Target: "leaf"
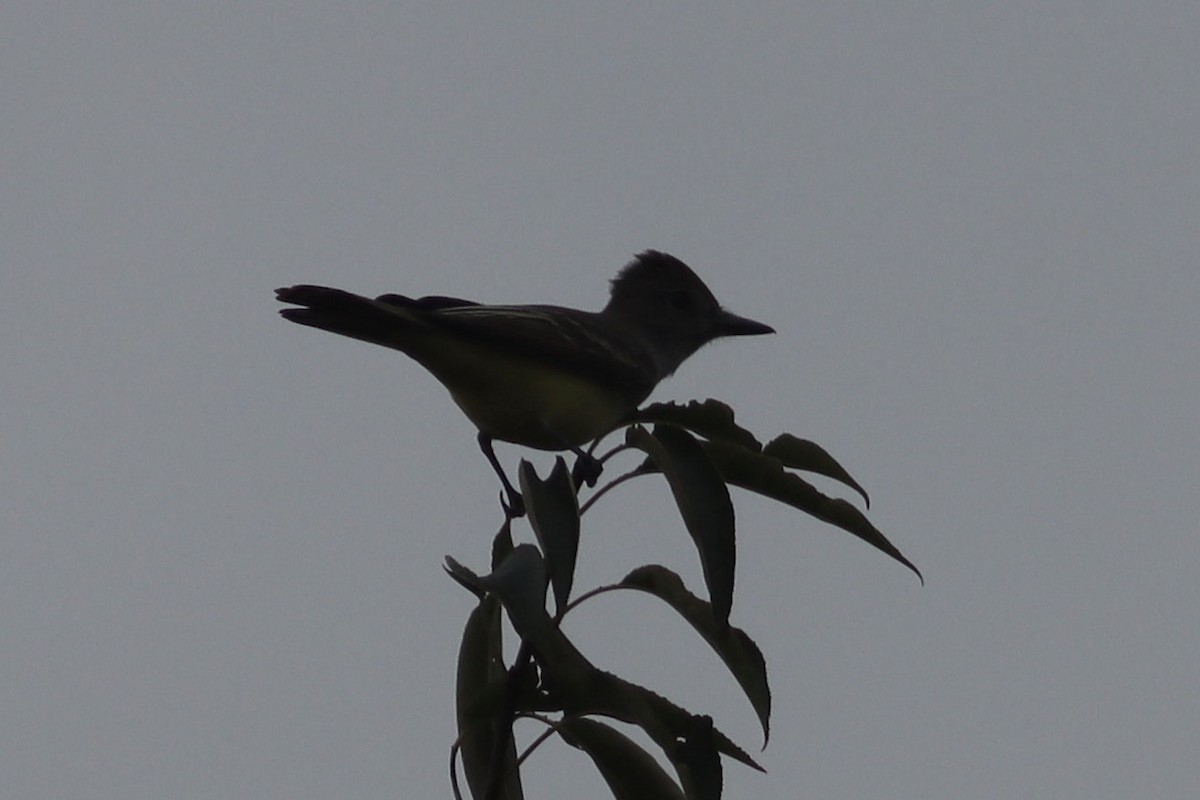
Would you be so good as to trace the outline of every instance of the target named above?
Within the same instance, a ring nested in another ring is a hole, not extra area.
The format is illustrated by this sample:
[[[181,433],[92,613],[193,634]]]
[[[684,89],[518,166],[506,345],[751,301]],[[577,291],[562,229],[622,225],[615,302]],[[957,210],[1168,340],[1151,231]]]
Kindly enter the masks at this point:
[[[684,792],[648,752],[611,726],[583,717],[572,716],[561,721],[556,729],[559,735],[569,744],[584,751],[593,760],[616,800],[685,800]]]
[[[496,534],[493,539],[491,557],[491,568],[495,569],[511,552],[514,546],[511,529],[512,518],[506,516],[505,520]]]
[[[559,456],[550,475],[544,482],[539,478],[529,462],[522,459],[517,471],[531,526],[542,549],[548,568],[557,611],[561,612],[568,603],[572,586],[578,548],[580,529],[579,508],[574,486],[563,458]]]
[[[695,715],[690,721],[689,730],[676,745],[671,758],[680,775],[689,800],[720,800],[723,786],[722,768],[716,747],[712,717]]]
[[[503,665],[499,605],[495,598],[487,597],[471,612],[464,628],[458,659],[456,697],[456,711],[462,764],[472,796],[476,798],[483,798],[490,779],[506,673]],[[502,767],[505,773],[500,797],[506,800],[520,800],[523,796],[517,764],[515,744],[510,736]]]
[[[482,583],[482,579],[474,572],[460,563],[450,556],[446,556],[444,569],[455,581],[482,599],[485,595],[487,590]]]
[[[631,421],[646,423],[668,423],[684,428],[712,440],[727,441],[755,451],[761,450],[762,446],[751,432],[735,424],[733,408],[712,398],[702,401],[691,401],[685,406],[674,403],[654,403],[635,412]]]
[[[449,570],[465,573],[463,580],[473,579],[500,598],[518,635],[532,647],[542,671],[550,705],[542,708],[580,714],[601,714],[639,725],[667,754],[675,741],[686,734],[688,722],[693,715],[652,692],[594,667],[552,621],[544,606],[545,573],[540,553],[534,545],[525,544],[517,546],[505,562],[489,576],[480,578],[448,558]],[[747,754],[719,731],[714,731],[717,751],[761,771],[761,767]]]
[[[720,442],[708,442],[705,446],[724,479],[730,483],[792,506],[857,536],[911,569],[924,583],[920,572],[860,511],[847,501],[826,496],[796,475],[785,471],[781,462],[776,458]]]
[[[814,442],[785,433],[775,438],[762,449],[763,454],[777,458],[787,467],[822,475],[842,483],[858,492],[869,509],[870,503],[868,494],[830,454]]]
[[[503,605],[519,636],[533,645],[553,643],[555,634],[561,635],[545,611],[546,570],[541,554],[533,544],[522,544],[515,547],[499,566],[486,576],[479,576],[449,556],[446,557],[446,570],[456,580],[469,588],[473,587],[495,595]]]
[[[486,595],[486,588],[482,586],[478,577],[475,573],[457,562],[451,556],[446,556],[446,564],[445,569],[449,576],[461,586],[471,592],[481,601]]]
[[[721,623],[727,623],[733,600],[736,554],[733,506],[724,480],[703,446],[686,431],[671,425],[656,425],[652,435],[639,425],[627,429],[627,442],[643,450],[663,472],[675,498],[688,531],[697,547],[714,614]],[[744,449],[736,445],[724,444],[725,448]]]
[[[545,609],[545,594],[547,583],[545,563],[541,554],[536,547],[530,544],[522,544],[515,547],[506,559],[491,574],[478,579],[482,586],[499,598],[518,632],[525,639],[531,639],[536,646],[537,639],[556,631]]]
[[[530,544],[522,544],[517,546],[501,565],[486,577],[470,576],[485,590],[494,594],[503,605],[518,636],[532,647],[543,667],[556,673],[560,681],[567,683],[581,680],[592,667],[578,650],[562,633],[545,610],[546,575],[544,562],[538,548]],[[459,571],[470,572],[448,557],[450,567]]]
[[[650,690],[592,667],[586,679],[556,688],[555,697],[560,700],[563,710],[570,713],[602,715],[640,726],[661,748],[670,759],[679,740],[687,737],[691,731],[695,715]],[[719,730],[713,729],[713,740],[717,751],[759,771],[763,771],[760,765]]]
[[[660,565],[647,565],[633,570],[617,585],[646,592],[664,601],[684,618],[702,637],[724,662],[746,695],[757,715],[763,730],[765,748],[769,737],[769,725],[771,698],[764,658],[761,651],[751,638],[741,629],[723,624],[715,617],[710,604],[688,591],[677,574]]]

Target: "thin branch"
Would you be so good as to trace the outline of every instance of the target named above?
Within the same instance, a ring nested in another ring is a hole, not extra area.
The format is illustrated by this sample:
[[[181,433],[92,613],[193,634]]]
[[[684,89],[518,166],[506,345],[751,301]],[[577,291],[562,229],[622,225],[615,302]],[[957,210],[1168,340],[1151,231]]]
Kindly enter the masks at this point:
[[[459,742],[457,739],[452,746],[450,753],[450,778],[455,800],[463,800],[457,776],[456,762],[458,753],[460,748]]]
[[[555,618],[555,623],[560,624],[565,615],[586,600],[593,597],[604,593],[631,588],[620,584],[609,584],[594,588],[580,595],[570,602]]]
[[[636,449],[631,445],[623,443],[613,447],[613,448],[598,458],[601,462],[605,462],[613,457],[626,450]]]
[[[580,508],[580,517],[601,497],[607,492],[613,488],[630,479],[647,473],[645,473],[635,470],[623,474],[597,489]]]
[[[558,727],[557,723],[540,715],[529,715],[527,718],[535,719],[542,722],[547,726],[547,730],[534,739],[524,752],[520,754],[517,760],[517,767],[521,766],[524,762],[538,746],[552,735],[557,732]]]

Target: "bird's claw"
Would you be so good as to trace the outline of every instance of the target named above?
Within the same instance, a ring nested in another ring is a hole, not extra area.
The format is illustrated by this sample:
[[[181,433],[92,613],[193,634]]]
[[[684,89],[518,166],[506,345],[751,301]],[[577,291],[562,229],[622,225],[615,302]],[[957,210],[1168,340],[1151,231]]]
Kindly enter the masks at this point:
[[[587,453],[580,453],[572,469],[572,478],[576,486],[585,484],[589,487],[594,487],[603,471],[603,466],[600,460]]]
[[[524,516],[526,512],[523,496],[514,490],[507,490],[501,492],[499,496],[501,506],[506,516],[509,520],[516,519]]]

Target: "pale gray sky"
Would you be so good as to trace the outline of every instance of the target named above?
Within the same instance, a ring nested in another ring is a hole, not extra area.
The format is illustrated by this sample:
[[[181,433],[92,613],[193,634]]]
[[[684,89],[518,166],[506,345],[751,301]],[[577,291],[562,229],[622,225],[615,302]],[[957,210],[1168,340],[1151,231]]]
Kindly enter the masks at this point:
[[[271,289],[306,280],[355,289],[601,307],[613,272],[638,249],[660,247],[688,261],[731,309],[775,325],[779,335],[709,347],[656,392],[655,399],[723,398],[763,437],[787,430],[826,445],[873,494],[872,519],[924,570],[929,585],[856,540],[775,505],[738,493],[741,550],[734,617],[765,649],[776,701],[765,776],[727,763],[727,797],[1179,799],[1199,786],[1200,540],[1200,403],[1200,5],[1062,3],[614,4],[571,10],[561,5],[24,3],[0,9],[0,365],[6,413],[0,416],[0,794],[15,798],[446,798],[455,649],[471,598],[441,573],[444,554],[483,570],[498,518],[495,482],[466,423],[433,380],[400,355],[279,321]],[[607,596],[576,614],[568,629],[597,664],[674,696],[754,750],[759,744],[753,712],[697,636],[648,598]],[[661,482],[647,477],[614,493],[587,522],[578,587],[614,580],[639,563],[666,562],[698,586],[699,569]],[[606,796],[584,757],[558,745],[534,756],[526,772],[529,798]]]

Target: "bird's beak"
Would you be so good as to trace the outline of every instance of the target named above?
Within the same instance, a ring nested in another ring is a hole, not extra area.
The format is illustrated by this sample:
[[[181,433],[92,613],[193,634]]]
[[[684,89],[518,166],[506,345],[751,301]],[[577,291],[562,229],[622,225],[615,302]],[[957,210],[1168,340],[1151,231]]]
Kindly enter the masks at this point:
[[[741,317],[721,309],[717,318],[716,324],[717,334],[723,336],[757,335],[775,333],[774,329],[767,325],[747,318]]]

